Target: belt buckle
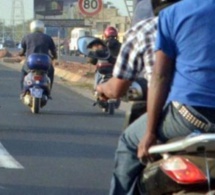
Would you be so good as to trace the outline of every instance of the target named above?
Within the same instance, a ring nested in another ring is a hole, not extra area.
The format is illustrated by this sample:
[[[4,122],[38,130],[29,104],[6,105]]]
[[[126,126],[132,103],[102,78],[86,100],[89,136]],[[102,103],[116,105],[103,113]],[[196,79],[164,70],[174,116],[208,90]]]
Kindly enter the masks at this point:
[[[191,113],[189,109],[187,109],[184,105],[174,101],[175,102],[172,102],[174,107],[176,108],[183,118],[187,120],[188,122],[201,130],[203,130],[207,132],[209,131],[210,127],[207,126],[209,125],[204,122],[200,120]],[[215,125],[214,126],[215,128]]]

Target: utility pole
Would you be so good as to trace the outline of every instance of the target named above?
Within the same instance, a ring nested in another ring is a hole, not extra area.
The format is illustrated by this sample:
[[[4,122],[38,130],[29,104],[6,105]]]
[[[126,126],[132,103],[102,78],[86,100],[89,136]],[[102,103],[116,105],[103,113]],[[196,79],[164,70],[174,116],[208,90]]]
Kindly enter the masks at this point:
[[[3,42],[5,37],[4,38],[5,34],[5,21],[4,20],[0,20],[0,44]]]
[[[13,2],[11,11],[11,16],[12,34],[12,39],[17,42],[20,42],[22,38],[25,34],[26,32],[25,23],[25,19],[24,10],[23,1],[21,0],[13,0]]]
[[[134,5],[136,2],[135,0],[124,0],[125,5],[127,10],[130,21],[131,22],[134,10]],[[135,3],[133,2],[135,1]]]

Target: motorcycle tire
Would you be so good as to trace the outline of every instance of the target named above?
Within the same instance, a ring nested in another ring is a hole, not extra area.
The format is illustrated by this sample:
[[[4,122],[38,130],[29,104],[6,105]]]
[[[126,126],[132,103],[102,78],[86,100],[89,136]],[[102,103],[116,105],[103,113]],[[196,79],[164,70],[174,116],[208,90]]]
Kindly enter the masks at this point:
[[[40,102],[41,104],[40,100],[42,99],[33,97],[32,100],[32,104],[31,109],[32,113],[36,113],[35,114],[39,113],[40,107]]]
[[[113,115],[115,111],[115,103],[112,103],[112,102],[108,104],[108,114]]]

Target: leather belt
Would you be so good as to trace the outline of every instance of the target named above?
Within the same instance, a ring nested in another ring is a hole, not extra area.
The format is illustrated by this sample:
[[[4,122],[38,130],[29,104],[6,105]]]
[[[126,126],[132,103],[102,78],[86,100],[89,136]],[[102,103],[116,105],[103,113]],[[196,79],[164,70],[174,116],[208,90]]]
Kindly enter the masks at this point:
[[[184,118],[193,125],[197,128],[203,130],[207,130],[208,128],[208,127],[207,123],[204,122],[200,120],[196,117],[183,105],[178,102],[173,101],[172,103],[175,108],[176,108],[183,118]]]

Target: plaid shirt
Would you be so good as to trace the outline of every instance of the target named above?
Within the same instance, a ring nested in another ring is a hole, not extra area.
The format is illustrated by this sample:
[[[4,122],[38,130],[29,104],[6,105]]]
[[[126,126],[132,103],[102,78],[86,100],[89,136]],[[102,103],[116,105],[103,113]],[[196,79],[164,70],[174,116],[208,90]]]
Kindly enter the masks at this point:
[[[142,21],[138,23],[125,33],[125,37],[126,39],[122,45],[113,71],[113,76],[117,78],[128,80],[133,80],[138,77],[144,77],[149,81],[151,77],[152,69],[155,59],[154,50],[156,33],[157,31],[157,24],[158,18],[154,17]]]

